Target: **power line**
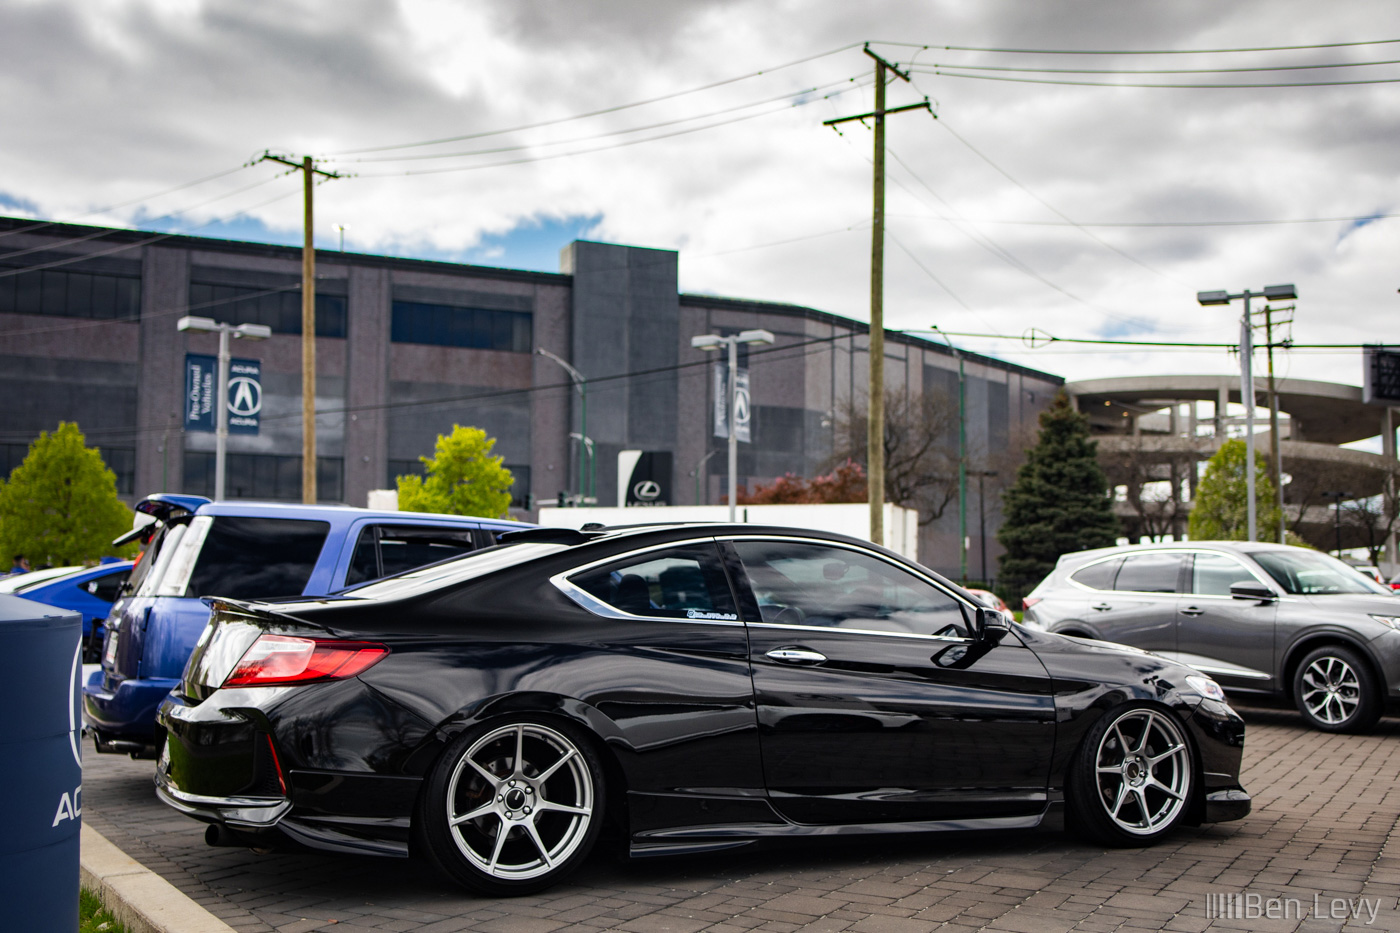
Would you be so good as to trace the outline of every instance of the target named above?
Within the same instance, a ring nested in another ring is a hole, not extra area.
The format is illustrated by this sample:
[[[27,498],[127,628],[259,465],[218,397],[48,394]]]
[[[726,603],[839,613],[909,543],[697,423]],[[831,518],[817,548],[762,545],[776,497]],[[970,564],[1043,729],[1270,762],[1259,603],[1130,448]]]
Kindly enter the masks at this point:
[[[230,175],[249,167],[246,163],[230,169],[219,172],[154,193],[106,207],[89,211],[67,220],[56,220],[39,222],[26,227],[0,233],[0,239],[19,233],[28,233],[56,225],[72,223],[81,218],[110,212],[135,204],[154,199]]]
[[[1101,69],[968,65],[953,63],[922,63],[909,65],[911,71],[936,73],[932,69],[949,68],[967,71],[1015,73],[1110,75],[1155,75],[1249,73],[1314,70],[1396,65],[1400,63],[1400,59],[1368,62],[1339,62],[1293,65],[1209,68],[1155,69]]]
[[[918,69],[920,73],[977,80],[1047,85],[1117,88],[1178,89],[1269,89],[1368,85],[1400,83],[1400,78],[1384,78],[1321,82],[1205,83],[1098,82],[1026,78],[971,73],[941,69],[928,70]]]
[[[858,84],[861,79],[857,76],[748,103],[696,115],[634,127],[565,139],[473,150],[401,156],[391,156],[349,160],[355,163],[375,163],[426,160],[496,154],[534,148],[540,146],[566,145],[657,129],[724,115],[781,101],[788,101],[845,84]]]
[[[1280,51],[1314,50],[1400,43],[1400,39],[1382,39],[1349,42],[1323,43],[1302,45],[1200,49],[1110,50],[1013,48],[923,44],[897,41],[872,40],[871,44],[888,45],[926,50],[940,50],[994,53],[1065,55],[1162,55],[1250,53]]]
[[[1097,228],[1176,228],[1281,225],[1344,222],[1366,222],[1400,217],[1400,213],[1375,213],[1371,214],[1309,218],[1273,219],[1259,219],[1228,221],[1088,222],[991,219],[969,219],[970,223],[994,225],[1046,226],[1067,226]]]
[[[389,151],[397,149],[414,148],[489,137],[551,126],[635,108],[678,98],[750,79],[860,47],[863,43],[851,43],[846,45],[761,70],[688,89],[641,100],[565,117],[500,129],[400,144],[336,151],[327,155],[356,155],[364,153]]]
[[[667,139],[742,122],[771,115],[843,94],[849,88],[816,98],[811,98],[760,112],[695,127],[686,128],[641,139],[626,140],[611,144],[573,151],[469,165],[431,169],[360,173],[358,177],[375,178],[425,175],[484,169],[533,163],[605,151]],[[852,87],[858,87],[853,78]]]

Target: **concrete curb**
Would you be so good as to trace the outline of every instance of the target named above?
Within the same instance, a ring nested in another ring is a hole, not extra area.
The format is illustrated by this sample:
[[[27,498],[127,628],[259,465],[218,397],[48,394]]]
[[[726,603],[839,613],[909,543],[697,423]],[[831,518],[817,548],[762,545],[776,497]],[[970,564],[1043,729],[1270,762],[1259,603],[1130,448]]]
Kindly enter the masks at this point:
[[[85,823],[81,828],[80,881],[82,887],[95,894],[109,913],[132,933],[234,933],[233,928],[218,919],[164,879],[129,856]]]

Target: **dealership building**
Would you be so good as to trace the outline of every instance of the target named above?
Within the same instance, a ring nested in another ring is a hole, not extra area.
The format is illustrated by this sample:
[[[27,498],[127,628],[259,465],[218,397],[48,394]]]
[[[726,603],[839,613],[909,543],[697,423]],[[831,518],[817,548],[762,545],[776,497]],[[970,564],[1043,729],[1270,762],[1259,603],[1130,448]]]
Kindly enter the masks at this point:
[[[739,366],[750,378],[750,442],[740,445],[737,480],[745,486],[791,473],[809,477],[831,467],[835,424],[868,387],[868,325],[801,306],[679,293],[675,251],[577,241],[562,250],[560,273],[546,273],[320,250],[316,258],[316,419],[318,496],[324,501],[364,506],[370,490],[393,487],[456,423],[484,428],[516,478],[514,515],[531,519],[536,502],[592,490],[599,505],[618,505],[617,465],[622,451],[652,452],[660,500],[675,504],[718,503],[728,487],[726,441],[716,435],[717,358],[690,346],[693,336],[765,329],[776,337],[772,346],[745,348]],[[119,491],[129,502],[157,491],[213,494],[214,434],[187,428],[187,366],[217,353],[217,335],[176,329],[183,315],[270,326],[270,340],[233,343],[232,356],[257,361],[257,431],[228,437],[227,497],[299,501],[302,441],[300,248],[0,218],[0,388],[11,401],[0,413],[0,469],[7,476],[40,431],[75,421],[117,475]],[[961,361],[969,463],[1012,463],[1062,378],[904,334],[886,334],[886,386],[957,402]],[[999,491],[1011,477],[1003,471],[968,486],[969,576],[980,577],[983,533],[993,574]],[[920,554],[935,569],[959,571],[957,499],[921,531]],[[586,435],[595,467],[580,477],[581,436]],[[549,353],[568,363],[588,381],[581,388]],[[956,419],[946,441],[956,451]]]

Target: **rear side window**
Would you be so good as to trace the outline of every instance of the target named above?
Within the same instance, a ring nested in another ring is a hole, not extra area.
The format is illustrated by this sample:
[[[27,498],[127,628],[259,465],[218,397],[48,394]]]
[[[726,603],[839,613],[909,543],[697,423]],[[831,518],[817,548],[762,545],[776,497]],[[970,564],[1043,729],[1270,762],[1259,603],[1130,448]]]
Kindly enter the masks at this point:
[[[128,568],[94,579],[85,584],[86,591],[98,599],[109,602],[113,602],[120,596],[122,587],[126,582],[131,572]]]
[[[671,550],[647,552],[572,577],[571,582],[602,602],[631,615],[648,617],[734,620],[738,618],[730,590],[713,544],[677,547]]]
[[[329,523],[319,521],[233,516],[215,516],[210,525],[193,567],[185,596],[220,596],[238,599],[270,598],[302,595],[329,532]]]
[[[356,543],[345,585],[350,586],[388,576],[468,553],[476,547],[473,528],[452,529],[439,527],[372,525],[363,529]]]
[[[1073,574],[1070,579],[1081,585],[1098,590],[1112,590],[1114,579],[1124,558],[1118,557],[1091,564]]]
[[[1114,590],[1153,593],[1177,593],[1179,574],[1183,558],[1180,553],[1146,553],[1128,555],[1118,573],[1114,586]]]

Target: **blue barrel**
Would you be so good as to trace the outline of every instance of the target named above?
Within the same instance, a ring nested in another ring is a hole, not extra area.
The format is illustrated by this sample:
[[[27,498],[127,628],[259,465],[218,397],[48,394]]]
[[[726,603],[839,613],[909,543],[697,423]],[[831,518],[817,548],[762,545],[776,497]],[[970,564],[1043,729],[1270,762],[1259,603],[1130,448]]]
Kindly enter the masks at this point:
[[[79,704],[81,615],[9,595],[0,595],[0,658],[6,659],[0,680],[0,806],[5,810],[0,838],[0,896],[6,929],[76,933],[78,924],[81,793],[80,710]]]

